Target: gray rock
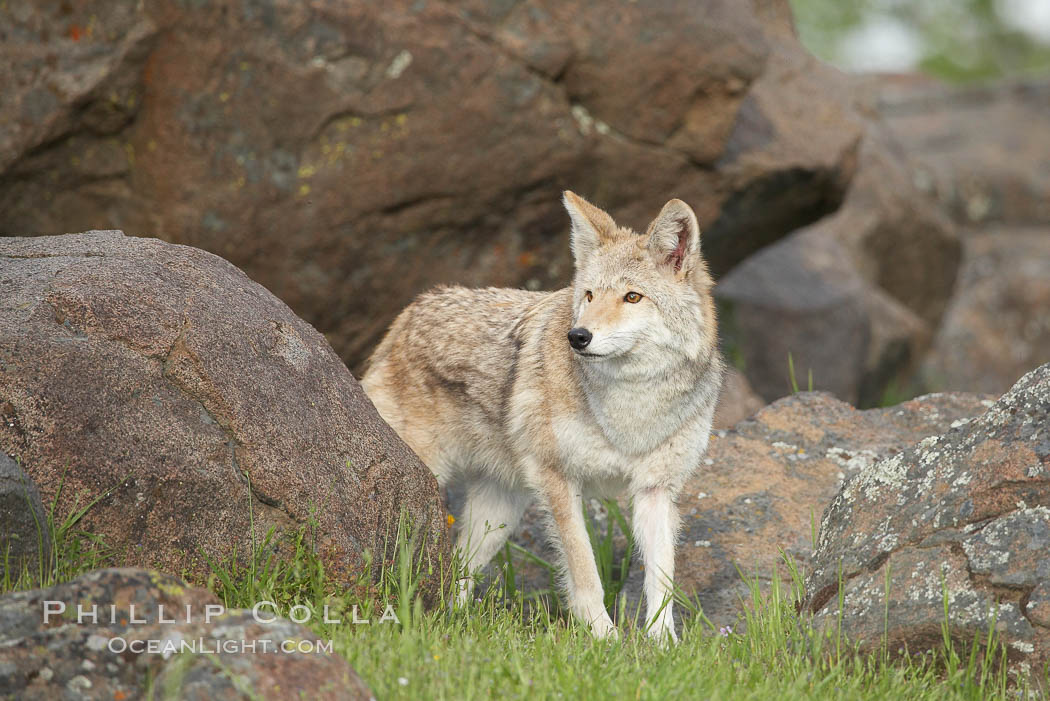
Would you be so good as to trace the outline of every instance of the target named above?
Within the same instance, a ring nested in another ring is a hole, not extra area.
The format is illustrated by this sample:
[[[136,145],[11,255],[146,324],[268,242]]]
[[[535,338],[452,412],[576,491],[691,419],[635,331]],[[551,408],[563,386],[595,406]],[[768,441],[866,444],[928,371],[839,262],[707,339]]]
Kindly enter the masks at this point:
[[[998,394],[1003,393],[1027,371],[1050,361],[1050,226],[1032,227],[1008,227],[992,225],[967,234],[964,241],[964,259],[956,291],[921,369],[923,380],[927,386],[953,390],[963,389]]]
[[[24,569],[37,577],[50,566],[51,559],[51,535],[46,513],[36,484],[7,453],[0,452],[0,580],[7,575],[14,581]]]
[[[0,597],[0,697],[43,701],[58,698],[124,699],[141,698],[151,683],[154,698],[207,699],[225,700],[306,698],[339,701],[364,701],[373,695],[344,658],[317,647],[324,642],[307,629],[264,608],[265,622],[257,621],[250,610],[225,609],[212,592],[190,587],[175,577],[144,569],[114,568],[95,571],[51,588],[19,592]]]
[[[769,402],[790,393],[789,353],[792,359],[799,389],[806,389],[811,371],[814,390],[829,391],[848,403],[867,407],[878,404],[886,387],[913,366],[929,338],[925,325],[917,316],[876,285],[865,279],[855,268],[846,246],[837,241],[831,228],[824,225],[794,234],[749,258],[719,282],[715,292],[722,311],[722,334],[727,348],[742,361],[744,373],[758,394]]]
[[[863,280],[853,272],[843,250],[830,238],[796,234],[763,250],[745,261],[719,282],[715,295],[723,310],[723,336],[728,347],[739,349],[743,356],[743,371],[758,394],[768,402],[791,393],[788,357],[791,353],[799,386],[806,389],[809,369],[813,372],[814,389],[825,390],[852,404],[856,403],[871,340],[871,324],[865,305]]]
[[[964,647],[986,631],[993,617],[1016,671],[1041,669],[1050,656],[1046,595],[1050,574],[1050,363],[1027,374],[979,418],[954,421],[950,430],[925,439],[902,453],[871,464],[849,479],[824,513],[805,605],[825,624],[837,627],[867,650],[886,644],[892,652],[904,647],[916,654],[940,645],[944,596],[949,600],[949,635]]]
[[[1050,223],[1050,82],[1046,78],[960,87],[942,84],[920,76],[872,79],[872,91],[876,98],[874,107],[883,118],[909,161],[914,179],[938,199],[957,221],[971,226],[989,223],[1024,226]]]

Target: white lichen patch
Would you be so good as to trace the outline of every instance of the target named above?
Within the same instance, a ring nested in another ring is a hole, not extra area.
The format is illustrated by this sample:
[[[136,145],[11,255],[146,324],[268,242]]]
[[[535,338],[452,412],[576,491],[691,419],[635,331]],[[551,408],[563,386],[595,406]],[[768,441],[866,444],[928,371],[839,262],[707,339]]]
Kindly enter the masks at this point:
[[[1004,405],[1000,404],[996,404],[989,409],[981,418],[981,423],[990,427],[996,427],[1001,426],[1008,422],[1012,416]]]
[[[872,500],[876,498],[883,487],[899,488],[903,486],[907,470],[902,455],[896,455],[876,463],[863,470],[851,484],[844,490],[843,495],[850,503],[854,500],[858,492],[862,492],[867,499]]]
[[[388,79],[396,79],[402,75],[412,62],[414,56],[407,50],[401,50],[394,58],[386,70],[385,74]]]
[[[86,641],[86,645],[90,650],[99,651],[107,647],[109,639],[103,636],[96,634],[91,634]]]
[[[571,108],[571,113],[576,122],[581,135],[587,136],[593,131],[603,135],[610,133],[610,127],[605,123],[600,120],[595,119],[583,105],[579,104],[574,104]]]
[[[977,593],[965,585],[961,587],[957,585],[953,586],[951,580],[951,565],[945,561],[916,577],[917,581],[908,589],[908,598],[913,601],[926,603],[941,602],[947,597],[949,609],[955,611],[961,620],[975,620],[976,610],[971,610],[977,602],[972,603],[966,609],[955,605],[961,603],[959,598],[964,595],[969,598]]]
[[[1034,506],[1036,507],[1025,508],[1020,512],[1022,515],[1031,517],[1034,516],[1039,516],[1050,522],[1050,507],[1042,506]]]
[[[830,460],[843,469],[850,472],[858,472],[869,467],[878,460],[878,456],[876,452],[869,449],[865,449],[853,451],[846,450],[838,447],[831,447],[826,454],[826,458]]]
[[[312,353],[297,332],[292,328],[284,324],[272,322],[274,328],[275,342],[274,352],[299,371],[304,371],[308,368]]]
[[[899,541],[898,535],[894,533],[885,533],[880,539],[878,543],[878,547],[881,551],[886,552],[892,551],[897,545]]]
[[[990,537],[986,534],[981,534],[987,536],[982,540],[963,540],[962,546],[972,569],[979,573],[985,573],[1006,564],[1009,560],[1010,552],[1005,549],[995,549],[995,546],[999,545],[998,540]],[[992,548],[980,547],[985,544],[993,546]]]
[[[930,451],[930,452],[922,454],[920,458],[920,464],[925,466],[929,466],[935,464],[941,454],[940,451]]]

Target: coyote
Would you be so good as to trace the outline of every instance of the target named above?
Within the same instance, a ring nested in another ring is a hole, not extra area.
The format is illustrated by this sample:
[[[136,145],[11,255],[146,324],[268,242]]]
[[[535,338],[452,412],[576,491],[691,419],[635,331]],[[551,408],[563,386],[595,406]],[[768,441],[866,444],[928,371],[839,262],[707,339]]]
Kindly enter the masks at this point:
[[[676,642],[671,602],[675,543],[679,521],[675,499],[705,452],[723,374],[711,290],[713,283],[700,252],[700,232],[694,211],[680,199],[669,200],[643,236],[616,225],[610,215],[567,190],[562,199],[570,217],[575,276],[571,287],[552,292],[444,287],[422,294],[397,317],[372,356],[361,384],[381,415],[432,470],[441,485],[458,480],[467,490],[457,543],[471,572],[483,568],[504,544],[532,500],[542,505],[564,570],[564,584],[571,610],[598,637],[618,635],[604,604],[602,587],[586,528],[582,497],[629,495],[633,501],[633,531],[644,562],[648,631],[653,637]],[[470,601],[473,577],[460,581],[457,602]]]

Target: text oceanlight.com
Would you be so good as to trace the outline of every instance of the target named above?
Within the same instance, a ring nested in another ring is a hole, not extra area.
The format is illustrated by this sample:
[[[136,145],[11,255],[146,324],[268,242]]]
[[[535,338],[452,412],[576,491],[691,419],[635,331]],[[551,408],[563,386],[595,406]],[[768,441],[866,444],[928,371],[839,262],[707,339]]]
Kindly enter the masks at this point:
[[[106,646],[110,652],[118,654],[128,651],[137,654],[158,654],[166,657],[179,653],[202,654],[274,653],[329,654],[333,652],[333,641],[283,640],[258,639],[254,640],[218,640],[209,638],[185,639],[177,636],[171,638],[143,640],[139,639],[128,640],[122,637],[110,638]]]

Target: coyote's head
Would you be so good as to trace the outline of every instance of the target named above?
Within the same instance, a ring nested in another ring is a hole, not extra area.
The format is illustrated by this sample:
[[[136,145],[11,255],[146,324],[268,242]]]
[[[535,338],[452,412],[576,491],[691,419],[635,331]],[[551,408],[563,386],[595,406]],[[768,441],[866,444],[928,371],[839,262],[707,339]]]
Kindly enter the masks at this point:
[[[580,361],[623,368],[634,365],[657,373],[680,361],[700,358],[716,341],[715,320],[710,290],[712,284],[700,252],[700,232],[694,211],[682,200],[671,199],[642,235],[618,226],[607,213],[567,190],[562,199],[571,219],[571,246],[575,261],[573,328],[567,330],[568,342]]]

